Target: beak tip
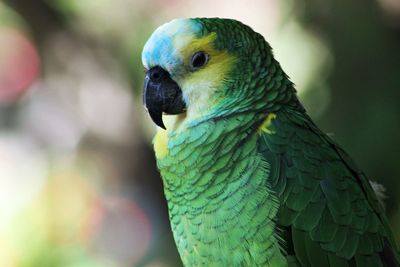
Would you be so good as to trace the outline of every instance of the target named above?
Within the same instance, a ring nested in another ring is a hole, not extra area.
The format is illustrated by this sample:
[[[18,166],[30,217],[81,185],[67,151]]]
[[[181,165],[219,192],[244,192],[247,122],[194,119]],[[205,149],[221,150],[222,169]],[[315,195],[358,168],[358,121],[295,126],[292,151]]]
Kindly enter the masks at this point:
[[[157,112],[152,110],[148,110],[150,116],[154,123],[159,127],[165,130],[166,130],[166,128],[163,122],[162,117],[162,112]]]

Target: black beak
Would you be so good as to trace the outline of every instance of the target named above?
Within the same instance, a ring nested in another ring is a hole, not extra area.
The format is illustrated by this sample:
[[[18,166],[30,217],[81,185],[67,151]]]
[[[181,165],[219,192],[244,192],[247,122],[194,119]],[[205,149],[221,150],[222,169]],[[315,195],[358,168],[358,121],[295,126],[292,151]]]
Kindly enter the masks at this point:
[[[162,120],[162,114],[176,114],[183,113],[186,109],[186,107],[182,97],[182,92],[178,84],[172,79],[167,71],[160,67],[156,66],[147,71],[144,83],[143,101],[146,108],[155,124],[164,129],[166,128]]]

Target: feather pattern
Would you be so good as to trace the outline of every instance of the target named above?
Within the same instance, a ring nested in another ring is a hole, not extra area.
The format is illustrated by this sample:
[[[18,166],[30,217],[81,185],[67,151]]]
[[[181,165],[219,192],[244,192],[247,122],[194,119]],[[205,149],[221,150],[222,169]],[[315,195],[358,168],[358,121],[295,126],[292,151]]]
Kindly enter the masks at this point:
[[[350,158],[336,143],[318,129],[307,115],[301,111],[289,109],[282,109],[271,123],[270,128],[275,134],[263,133],[258,140],[259,150],[268,162],[280,166],[270,166],[274,170],[268,178],[273,190],[277,192],[280,206],[277,217],[278,227],[285,227],[291,231],[291,239],[284,239],[289,243],[293,243],[294,250],[292,255],[287,256],[296,257],[300,266],[398,266],[395,260],[394,242],[381,207],[367,179]],[[386,259],[385,254],[391,255]]]

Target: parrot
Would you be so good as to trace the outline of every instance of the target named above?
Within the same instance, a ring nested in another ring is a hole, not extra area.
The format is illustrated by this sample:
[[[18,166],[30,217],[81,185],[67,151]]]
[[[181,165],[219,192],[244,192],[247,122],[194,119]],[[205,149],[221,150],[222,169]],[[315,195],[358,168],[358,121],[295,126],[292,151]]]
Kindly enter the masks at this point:
[[[181,18],[165,23],[154,31],[145,44],[142,53],[142,62],[145,69],[143,96],[144,106],[152,120],[158,126],[153,141],[156,163],[162,179],[171,228],[176,246],[184,266],[239,266],[386,267],[399,266],[399,251],[385,213],[367,177],[350,157],[335,141],[316,126],[298,99],[295,87],[274,57],[272,49],[263,36],[241,22],[233,19],[213,18]]]

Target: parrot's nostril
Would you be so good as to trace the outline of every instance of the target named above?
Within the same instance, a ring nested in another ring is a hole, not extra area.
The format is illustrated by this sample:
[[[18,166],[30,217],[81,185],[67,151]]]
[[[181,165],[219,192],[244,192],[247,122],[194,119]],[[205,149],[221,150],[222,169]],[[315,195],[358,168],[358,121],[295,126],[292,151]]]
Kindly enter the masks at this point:
[[[158,81],[160,78],[161,77],[160,73],[156,72],[153,72],[150,77],[152,81]]]
[[[158,66],[157,66],[150,69],[148,75],[151,81],[154,82],[159,82],[164,79],[164,78],[168,76],[168,74],[165,70]]]

